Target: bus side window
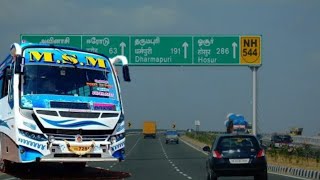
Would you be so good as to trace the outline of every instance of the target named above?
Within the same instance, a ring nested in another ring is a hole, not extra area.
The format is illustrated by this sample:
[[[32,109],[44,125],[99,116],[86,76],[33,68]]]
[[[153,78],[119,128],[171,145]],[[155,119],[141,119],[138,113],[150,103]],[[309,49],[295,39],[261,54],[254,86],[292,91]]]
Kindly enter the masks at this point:
[[[4,74],[0,79],[0,94],[2,99],[3,95],[2,97],[3,85],[4,80],[3,82],[4,78]]]
[[[8,95],[8,86],[9,80],[6,76],[6,73],[9,68],[6,68],[3,75],[1,79],[2,83],[1,84],[1,98],[2,98]]]

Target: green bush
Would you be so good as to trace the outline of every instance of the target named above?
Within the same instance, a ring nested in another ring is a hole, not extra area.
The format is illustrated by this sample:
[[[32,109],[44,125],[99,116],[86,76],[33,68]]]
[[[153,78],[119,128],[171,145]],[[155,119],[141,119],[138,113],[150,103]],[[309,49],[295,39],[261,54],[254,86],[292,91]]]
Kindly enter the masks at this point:
[[[271,156],[277,159],[278,156],[281,156],[289,159],[289,161],[293,158],[291,157],[295,157],[300,158],[295,161],[302,161],[310,159],[315,159],[319,164],[320,158],[320,150],[318,149],[313,148],[309,145],[308,144],[304,144],[300,146],[291,147],[289,146],[285,146],[278,148],[270,148],[265,151]]]
[[[212,133],[200,132],[187,132],[186,135],[187,136],[194,139],[199,141],[208,145],[211,145],[214,140],[215,140],[216,136],[216,135]]]

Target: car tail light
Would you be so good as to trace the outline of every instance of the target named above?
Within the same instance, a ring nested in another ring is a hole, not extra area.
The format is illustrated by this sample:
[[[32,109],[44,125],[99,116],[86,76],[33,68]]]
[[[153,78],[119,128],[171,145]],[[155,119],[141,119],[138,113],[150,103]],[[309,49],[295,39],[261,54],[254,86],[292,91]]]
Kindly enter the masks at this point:
[[[265,155],[263,148],[262,150],[261,150],[257,153],[257,157],[264,157]]]
[[[218,158],[218,159],[222,158],[222,156],[218,151],[214,150],[212,153],[214,158]]]

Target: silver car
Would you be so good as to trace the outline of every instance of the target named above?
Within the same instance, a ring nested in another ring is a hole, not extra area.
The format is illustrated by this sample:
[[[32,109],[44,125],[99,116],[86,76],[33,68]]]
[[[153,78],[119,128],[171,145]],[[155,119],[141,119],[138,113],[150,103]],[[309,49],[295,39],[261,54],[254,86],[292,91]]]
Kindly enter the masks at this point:
[[[177,144],[179,143],[179,136],[177,131],[175,130],[167,130],[165,135],[166,143],[167,144],[173,142]]]

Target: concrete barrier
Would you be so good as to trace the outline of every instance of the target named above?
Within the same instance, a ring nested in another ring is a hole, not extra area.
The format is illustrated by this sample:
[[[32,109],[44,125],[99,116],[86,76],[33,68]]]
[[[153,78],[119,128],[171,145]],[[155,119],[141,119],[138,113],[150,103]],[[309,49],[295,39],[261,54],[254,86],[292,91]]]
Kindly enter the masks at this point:
[[[311,179],[320,180],[320,171],[312,170],[308,170],[300,168],[294,168],[281,166],[273,165],[268,165],[268,171],[271,172],[282,174],[285,174],[299,177]]]

